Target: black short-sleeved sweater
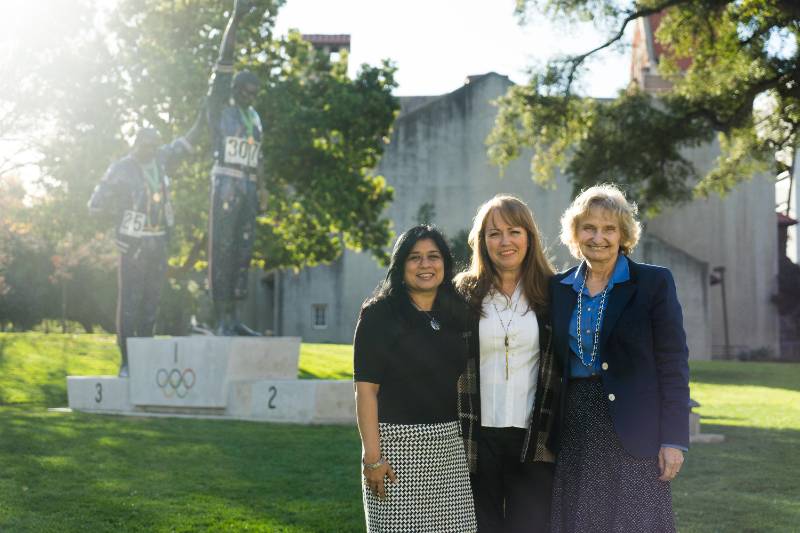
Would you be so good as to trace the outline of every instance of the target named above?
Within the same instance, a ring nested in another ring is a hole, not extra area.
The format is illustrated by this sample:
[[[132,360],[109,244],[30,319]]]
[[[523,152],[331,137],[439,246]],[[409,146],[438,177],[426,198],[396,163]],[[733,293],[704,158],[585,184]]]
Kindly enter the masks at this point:
[[[378,413],[379,422],[402,424],[440,423],[457,420],[457,382],[466,365],[467,348],[462,329],[436,304],[430,314],[442,324],[438,332],[431,328],[429,318],[422,312],[414,308],[407,297],[392,300],[382,300],[370,305],[362,311],[356,329],[354,341],[354,380],[379,384]]]

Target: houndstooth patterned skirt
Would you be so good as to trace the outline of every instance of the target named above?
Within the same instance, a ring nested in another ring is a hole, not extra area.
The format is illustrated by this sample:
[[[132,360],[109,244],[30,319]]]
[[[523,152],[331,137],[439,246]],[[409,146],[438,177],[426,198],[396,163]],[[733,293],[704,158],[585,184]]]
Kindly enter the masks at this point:
[[[379,424],[381,452],[394,469],[397,479],[396,483],[386,482],[386,500],[381,500],[363,485],[363,501],[368,532],[428,533],[468,533],[477,531],[473,500],[463,442],[458,432],[458,423],[454,421],[438,424]]]
[[[639,458],[629,455],[622,446],[615,432],[600,381],[577,380],[569,384],[561,447],[557,461],[554,482],[551,521],[551,533],[614,532],[671,533],[675,531],[670,488],[670,483],[657,480],[659,473],[657,458]]]

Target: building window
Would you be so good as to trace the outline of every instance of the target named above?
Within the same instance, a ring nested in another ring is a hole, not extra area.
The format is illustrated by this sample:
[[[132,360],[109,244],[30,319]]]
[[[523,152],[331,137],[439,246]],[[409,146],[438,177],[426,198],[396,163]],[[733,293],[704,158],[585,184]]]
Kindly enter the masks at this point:
[[[325,329],[328,327],[327,318],[327,304],[312,304],[312,327],[315,329]]]

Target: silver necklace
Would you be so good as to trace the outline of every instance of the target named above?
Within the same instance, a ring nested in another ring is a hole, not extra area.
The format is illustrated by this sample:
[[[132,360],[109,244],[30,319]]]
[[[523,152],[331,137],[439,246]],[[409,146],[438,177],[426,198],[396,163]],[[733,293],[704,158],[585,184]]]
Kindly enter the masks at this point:
[[[496,312],[505,335],[504,339],[505,353],[505,377],[508,381],[509,373],[509,337],[510,325],[516,313],[519,301],[519,297],[512,310],[512,313],[507,324],[504,323],[496,304],[492,298],[492,304]]]
[[[578,355],[583,365],[589,367],[593,367],[595,362],[599,337],[600,327],[604,310],[604,305],[606,296],[608,289],[608,282],[602,292],[600,305],[593,338],[591,355],[588,363],[584,358],[583,346],[581,332],[581,317],[583,312],[582,295],[585,288],[588,275],[588,265],[586,269],[581,287],[578,296],[578,311],[576,325],[576,336],[578,340]]]
[[[412,305],[419,311],[425,314],[429,321],[430,326],[433,330],[438,331],[442,328],[438,320],[426,311],[422,309],[410,298]]]

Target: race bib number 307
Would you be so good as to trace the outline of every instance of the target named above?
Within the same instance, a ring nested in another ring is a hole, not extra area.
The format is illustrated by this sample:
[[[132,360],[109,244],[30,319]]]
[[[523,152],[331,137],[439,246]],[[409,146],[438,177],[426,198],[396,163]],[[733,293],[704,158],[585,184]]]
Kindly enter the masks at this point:
[[[123,215],[123,219],[119,231],[120,234],[132,237],[139,237],[145,226],[146,222],[146,214],[137,212],[130,210],[126,210]]]
[[[226,164],[234,164],[256,168],[258,161],[258,157],[260,149],[260,143],[253,141],[252,143],[247,139],[239,137],[225,137],[225,149],[224,160]]]

